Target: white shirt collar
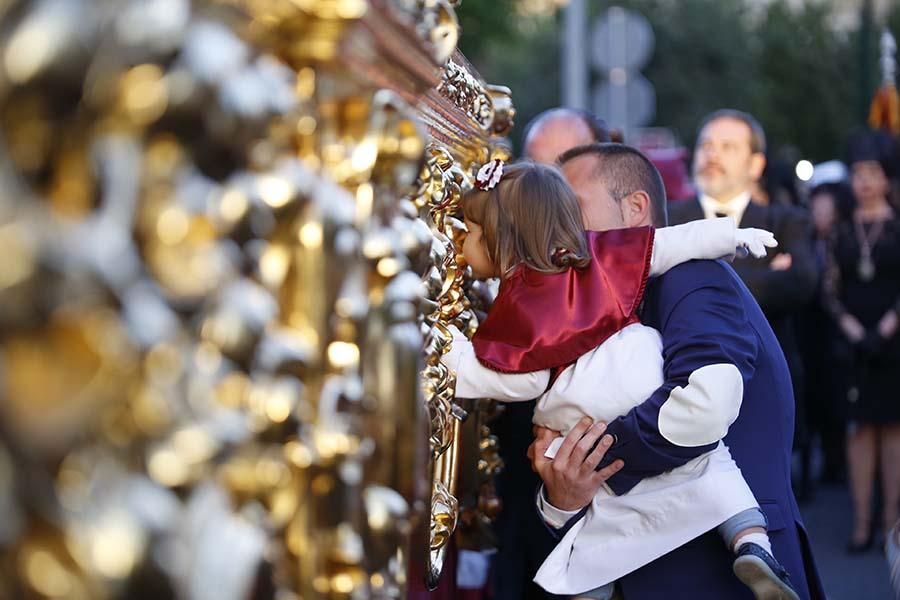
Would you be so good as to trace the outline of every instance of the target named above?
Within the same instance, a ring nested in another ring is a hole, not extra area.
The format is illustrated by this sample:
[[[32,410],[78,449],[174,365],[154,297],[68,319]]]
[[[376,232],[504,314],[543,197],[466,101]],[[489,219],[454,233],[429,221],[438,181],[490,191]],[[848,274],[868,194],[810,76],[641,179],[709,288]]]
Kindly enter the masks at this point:
[[[739,224],[747,207],[751,200],[751,192],[745,191],[725,202],[721,202],[705,194],[700,194],[700,203],[704,213],[705,218],[715,218],[717,213],[732,216],[738,224]]]

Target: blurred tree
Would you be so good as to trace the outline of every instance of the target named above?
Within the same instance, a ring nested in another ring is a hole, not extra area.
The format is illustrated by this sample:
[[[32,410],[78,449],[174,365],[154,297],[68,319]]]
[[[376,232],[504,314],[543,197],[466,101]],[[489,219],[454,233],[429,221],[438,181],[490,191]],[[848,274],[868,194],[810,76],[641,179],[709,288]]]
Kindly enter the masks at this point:
[[[486,81],[510,87],[517,112],[516,125],[510,138],[517,153],[521,145],[521,137],[525,124],[540,111],[560,104],[560,81],[559,77],[560,47],[558,20],[554,11],[523,13],[521,0],[494,0],[490,2],[467,0],[456,9],[461,28],[460,49],[475,66]]]
[[[772,150],[786,146],[796,147],[797,154],[783,157],[795,161],[802,157],[816,162],[842,156],[844,140],[851,129],[859,125],[868,113],[860,116],[855,109],[860,91],[853,73],[857,61],[854,50],[854,40],[849,36],[834,32],[830,25],[830,7],[823,2],[808,2],[796,9],[789,7],[785,0],[777,0],[768,7],[764,16],[754,28],[757,41],[756,75],[752,85],[758,87],[751,110],[764,123]]]
[[[730,107],[753,112],[767,129],[773,151],[783,145],[793,149],[789,154],[815,161],[842,156],[846,133],[866,120],[859,107],[868,105],[873,90],[862,90],[863,60],[874,61],[869,68],[877,72],[877,36],[835,31],[831,28],[829,0],[806,0],[802,3],[774,0],[766,6],[744,0],[616,0],[590,3],[595,16],[613,4],[639,12],[651,22],[656,38],[654,54],[642,72],[655,86],[657,98],[656,125],[670,127],[688,147],[692,145],[700,118],[717,108]],[[551,13],[522,15],[523,0],[497,0],[490,2],[465,0],[457,10],[462,28],[461,49],[488,81],[511,86],[519,114],[513,139],[516,143],[527,120],[541,110],[559,104],[560,19]],[[892,8],[887,21],[900,34],[900,4]]]
[[[456,11],[461,31],[459,46],[463,53],[474,63],[484,57],[495,44],[510,43],[516,36],[516,0],[493,0],[489,2],[482,2],[475,0],[463,1]]]
[[[624,0],[615,3],[644,15],[652,25],[656,40],[654,53],[643,73],[654,85],[657,97],[656,124],[671,127],[688,146],[692,143],[699,120],[707,113],[725,106],[751,111],[759,89],[755,84],[754,48],[756,43],[749,29],[745,3],[740,0],[684,0],[677,2],[662,0]]]
[[[891,30],[896,40],[900,41],[900,4],[895,3],[893,7],[890,10],[887,17],[887,25]]]

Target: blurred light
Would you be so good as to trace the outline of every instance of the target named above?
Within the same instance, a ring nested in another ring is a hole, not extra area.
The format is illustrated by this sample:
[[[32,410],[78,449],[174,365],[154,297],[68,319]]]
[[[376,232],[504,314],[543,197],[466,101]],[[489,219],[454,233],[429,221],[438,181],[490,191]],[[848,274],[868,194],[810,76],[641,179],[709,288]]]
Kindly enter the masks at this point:
[[[70,574],[51,553],[45,550],[28,550],[24,555],[24,567],[26,578],[34,590],[49,597],[63,597],[72,592],[71,578]]]
[[[7,43],[4,55],[4,66],[11,81],[15,83],[24,83],[42,71],[54,57],[59,48],[59,42],[64,39],[66,33],[65,28],[64,13],[44,10],[26,20],[20,27],[16,28]]]
[[[260,278],[265,285],[273,289],[280,285],[286,276],[290,266],[290,255],[288,249],[282,246],[270,246],[266,248],[261,257],[259,263]]]
[[[353,591],[354,587],[353,579],[349,574],[343,573],[333,577],[332,584],[334,591],[344,594],[348,594]]]
[[[190,224],[188,216],[182,209],[172,206],[163,210],[158,219],[156,228],[157,235],[162,243],[168,245],[176,245],[183,241],[189,232]]]
[[[133,68],[123,76],[121,84],[123,89],[123,103],[126,111],[137,124],[146,125],[155,121],[164,114],[168,103],[168,93],[162,69],[156,65],[150,64],[144,64]]]
[[[291,463],[302,469],[309,467],[313,461],[313,456],[311,451],[307,446],[296,441],[291,441],[286,444],[283,451]]]
[[[269,395],[265,407],[266,416],[274,423],[280,423],[286,421],[290,414],[293,407],[293,403],[292,398],[286,390],[278,390]]]
[[[187,479],[189,474],[186,466],[177,454],[173,451],[169,449],[160,449],[153,453],[150,458],[148,464],[148,470],[151,477],[165,486],[174,487],[183,484]]]
[[[374,191],[373,186],[369,183],[363,183],[356,189],[356,217],[358,222],[362,222],[371,217],[374,200]]]
[[[210,435],[197,427],[189,427],[176,432],[173,437],[173,444],[181,460],[190,464],[198,464],[210,459],[216,453],[216,443]]]
[[[106,577],[117,579],[127,576],[132,570],[138,561],[142,544],[141,535],[134,522],[125,515],[116,514],[111,516],[100,525],[93,540],[92,550],[91,554],[95,568]]]
[[[0,289],[12,286],[28,278],[35,269],[34,255],[26,240],[28,235],[21,226],[13,224],[0,228],[0,253],[5,259],[0,267]]]
[[[299,232],[299,239],[302,245],[308,248],[313,249],[321,247],[323,240],[323,230],[321,224],[315,221],[311,221],[303,225]]]
[[[247,197],[240,191],[236,189],[231,189],[224,193],[220,201],[219,211],[223,218],[230,222],[238,221],[245,214],[249,207]]]
[[[327,352],[330,363],[337,368],[341,368],[352,367],[358,364],[359,358],[359,349],[355,344],[337,341],[331,343],[328,347]]]
[[[805,182],[810,180],[812,178],[814,171],[814,166],[810,161],[806,160],[802,160],[797,163],[795,170],[796,175],[800,180]]]
[[[294,190],[288,181],[275,176],[261,176],[258,181],[258,191],[264,202],[273,208],[280,208],[286,205],[294,196]]]
[[[296,128],[298,135],[310,135],[316,131],[317,123],[314,117],[308,115],[300,118],[297,123]]]
[[[308,99],[312,97],[315,91],[315,72],[311,67],[306,67],[297,72],[295,91],[299,99]]]
[[[377,271],[382,277],[389,278],[393,277],[402,270],[403,266],[396,258],[390,257],[385,257],[378,261],[376,268]]]
[[[376,161],[378,154],[378,146],[373,138],[368,138],[359,144],[353,152],[351,158],[351,165],[354,170],[358,172],[363,172],[367,171],[373,167]]]

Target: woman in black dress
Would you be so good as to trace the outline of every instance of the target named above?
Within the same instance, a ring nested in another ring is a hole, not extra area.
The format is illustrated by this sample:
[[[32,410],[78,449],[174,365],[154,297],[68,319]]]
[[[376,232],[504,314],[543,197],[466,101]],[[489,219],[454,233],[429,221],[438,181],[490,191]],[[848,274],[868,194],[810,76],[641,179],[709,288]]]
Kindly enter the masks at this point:
[[[833,247],[832,262],[826,278],[825,305],[843,334],[849,371],[847,454],[849,482],[854,509],[854,526],[848,549],[853,552],[869,549],[873,540],[872,500],[876,471],[880,461],[883,496],[882,524],[886,532],[897,522],[900,500],[900,338],[897,334],[900,305],[900,220],[888,201],[892,163],[890,139],[870,136],[860,143],[851,164],[851,182],[856,203],[852,218],[838,227]]]

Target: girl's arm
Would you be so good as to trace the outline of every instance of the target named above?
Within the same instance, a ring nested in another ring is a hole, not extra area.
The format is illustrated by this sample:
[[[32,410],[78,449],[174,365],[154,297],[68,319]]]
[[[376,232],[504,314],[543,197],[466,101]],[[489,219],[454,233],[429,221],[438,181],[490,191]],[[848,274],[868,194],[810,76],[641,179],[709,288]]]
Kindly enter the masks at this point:
[[[773,247],[777,245],[772,233],[765,230],[752,228],[738,229],[733,218],[728,217],[695,221],[680,225],[657,229],[655,232],[649,276],[659,276],[678,264],[696,259],[715,259],[730,256],[743,249],[758,258],[766,255],[765,247]]]
[[[527,401],[537,398],[546,391],[550,378],[550,370],[516,374],[501,373],[484,367],[478,360],[471,342],[455,328],[451,327],[453,340],[450,351],[441,357],[441,362],[456,373],[456,398],[489,398],[504,402]]]

